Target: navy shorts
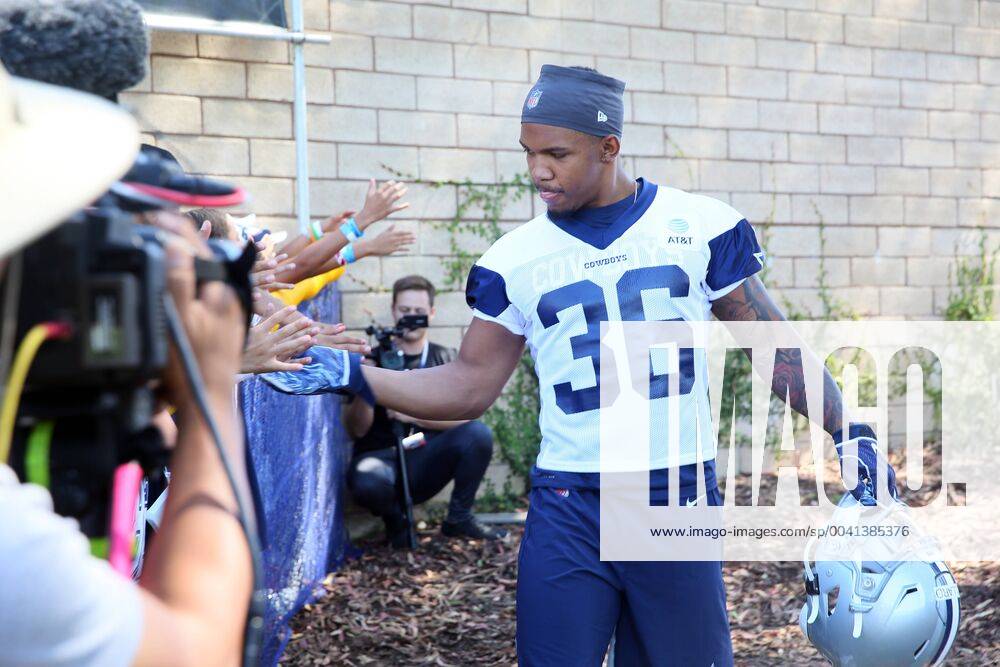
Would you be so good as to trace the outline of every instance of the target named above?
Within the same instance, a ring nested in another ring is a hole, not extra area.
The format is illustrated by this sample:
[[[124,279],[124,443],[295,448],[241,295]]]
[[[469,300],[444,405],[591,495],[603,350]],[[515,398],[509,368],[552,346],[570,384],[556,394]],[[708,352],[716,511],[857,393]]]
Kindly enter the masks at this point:
[[[600,666],[615,634],[615,667],[661,666],[722,667],[734,665],[720,562],[604,562],[600,561],[599,522],[599,490],[593,483],[573,484],[586,475],[535,470],[530,508],[520,549],[517,588],[517,650],[519,665],[526,667]],[[712,472],[707,498],[710,505],[722,504]],[[696,489],[680,486],[681,503],[696,497]]]

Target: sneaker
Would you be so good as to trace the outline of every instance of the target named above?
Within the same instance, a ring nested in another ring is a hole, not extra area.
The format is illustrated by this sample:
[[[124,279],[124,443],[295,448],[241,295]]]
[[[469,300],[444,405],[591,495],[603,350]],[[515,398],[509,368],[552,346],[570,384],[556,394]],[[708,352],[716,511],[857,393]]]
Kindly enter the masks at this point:
[[[452,537],[463,537],[476,539],[499,540],[505,540],[508,536],[508,531],[501,528],[496,528],[480,523],[475,517],[471,517],[463,521],[457,522],[446,520],[442,523],[441,531],[445,536]]]

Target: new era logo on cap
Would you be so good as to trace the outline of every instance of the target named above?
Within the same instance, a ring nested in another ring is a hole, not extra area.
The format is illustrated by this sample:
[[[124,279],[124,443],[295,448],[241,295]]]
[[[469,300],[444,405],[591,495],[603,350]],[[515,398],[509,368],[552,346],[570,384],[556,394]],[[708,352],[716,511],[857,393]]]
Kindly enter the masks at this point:
[[[597,115],[597,122],[598,122],[602,123],[607,121],[608,119],[607,115],[602,111],[598,110]]]

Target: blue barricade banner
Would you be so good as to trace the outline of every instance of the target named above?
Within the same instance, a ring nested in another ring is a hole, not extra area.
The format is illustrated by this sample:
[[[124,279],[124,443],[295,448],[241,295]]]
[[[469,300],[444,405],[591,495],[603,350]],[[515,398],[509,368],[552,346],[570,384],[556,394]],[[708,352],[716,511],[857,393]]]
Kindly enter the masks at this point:
[[[336,395],[297,396],[280,393],[255,377],[243,381],[239,388],[239,398],[245,423],[251,483],[256,489],[268,608],[265,618],[265,642],[262,665],[275,665],[290,635],[288,624],[294,614],[315,597],[325,576],[343,561],[348,545],[342,502],[342,488],[350,452],[348,441],[340,421],[341,397]],[[324,322],[339,322],[339,296],[335,286],[330,286],[299,308],[309,316]]]

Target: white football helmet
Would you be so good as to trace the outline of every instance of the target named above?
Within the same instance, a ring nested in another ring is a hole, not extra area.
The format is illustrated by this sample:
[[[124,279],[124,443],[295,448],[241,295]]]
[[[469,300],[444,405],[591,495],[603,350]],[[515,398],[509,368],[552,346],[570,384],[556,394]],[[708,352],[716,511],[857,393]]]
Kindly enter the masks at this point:
[[[911,559],[926,551],[899,553],[898,560],[850,560],[830,559],[828,554],[811,562],[815,540],[810,540],[804,559],[807,600],[800,614],[800,626],[812,644],[836,667],[923,667],[942,663],[954,643],[960,619],[959,591],[955,578],[944,561]],[[889,506],[878,506],[884,520],[906,507],[893,501]],[[846,493],[837,510],[858,510],[858,501]]]

